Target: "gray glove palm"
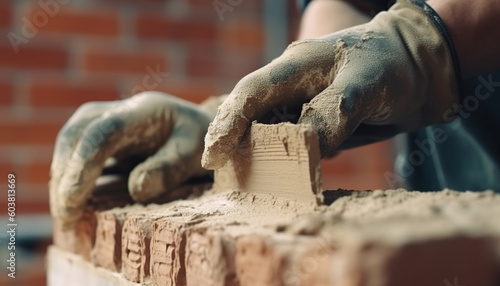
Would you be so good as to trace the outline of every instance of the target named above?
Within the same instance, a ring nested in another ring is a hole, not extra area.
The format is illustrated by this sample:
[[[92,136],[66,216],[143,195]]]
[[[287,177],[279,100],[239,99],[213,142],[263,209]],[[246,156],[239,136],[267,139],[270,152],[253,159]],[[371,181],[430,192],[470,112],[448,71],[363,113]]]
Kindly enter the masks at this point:
[[[437,19],[428,15],[430,8],[407,1],[400,1],[388,11],[379,14],[369,23],[335,33],[319,39],[299,41],[290,45],[282,55],[266,66],[248,75],[239,82],[226,100],[220,107],[206,137],[202,165],[210,169],[221,168],[236,149],[242,137],[253,120],[259,120],[268,112],[288,106],[303,106],[299,123],[312,124],[318,131],[322,157],[333,155],[341,145],[351,147],[390,137],[399,132],[415,130],[424,126],[443,122],[448,110],[458,98],[457,75],[452,49]]]

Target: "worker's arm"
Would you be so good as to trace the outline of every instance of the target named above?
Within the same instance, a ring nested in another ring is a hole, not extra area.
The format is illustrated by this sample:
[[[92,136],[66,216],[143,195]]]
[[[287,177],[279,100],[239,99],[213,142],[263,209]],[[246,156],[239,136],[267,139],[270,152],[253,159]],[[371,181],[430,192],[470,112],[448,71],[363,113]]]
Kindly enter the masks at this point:
[[[400,132],[412,131],[429,125],[442,123],[449,119],[450,109],[458,101],[458,83],[461,77],[484,72],[491,68],[500,68],[498,59],[500,55],[493,53],[499,49],[498,40],[490,39],[488,43],[497,46],[484,46],[478,37],[484,37],[489,32],[500,30],[498,22],[498,2],[491,0],[481,0],[481,4],[476,7],[477,2],[436,0],[428,3],[443,15],[443,19],[425,2],[404,0],[397,3],[389,11],[380,13],[370,22],[327,35],[318,39],[301,41],[291,44],[281,56],[266,66],[248,75],[240,81],[220,108],[205,138],[205,149],[201,163],[205,168],[216,169],[222,166],[236,149],[243,135],[252,122],[275,108],[303,106],[299,123],[310,124],[317,128],[322,157],[334,154],[337,149],[361,145],[391,137]],[[474,47],[488,56],[474,55]],[[492,11],[482,12],[490,3]],[[458,44],[459,60],[454,45],[454,41]],[[462,74],[458,68],[461,63],[464,69]],[[497,39],[499,33],[490,36]],[[471,26],[463,27],[464,23]]]
[[[493,71],[500,67],[500,32],[500,2],[493,0],[463,1],[451,0],[431,0],[426,3],[434,8],[445,24],[455,45],[462,71],[462,78],[467,78],[476,75]],[[308,6],[302,18],[298,39],[317,38],[347,28],[368,22],[372,18],[368,11],[359,5],[360,1],[338,0],[314,0]]]
[[[302,16],[300,28],[298,36],[298,40],[317,38],[350,27],[366,23],[371,20],[371,16],[365,11],[346,1],[340,0],[316,0],[309,3]]]
[[[456,48],[462,72],[462,77],[465,78],[494,71],[500,69],[500,1],[494,0],[480,0],[470,1],[448,0],[431,0],[427,3],[434,8],[444,22],[452,38]]]

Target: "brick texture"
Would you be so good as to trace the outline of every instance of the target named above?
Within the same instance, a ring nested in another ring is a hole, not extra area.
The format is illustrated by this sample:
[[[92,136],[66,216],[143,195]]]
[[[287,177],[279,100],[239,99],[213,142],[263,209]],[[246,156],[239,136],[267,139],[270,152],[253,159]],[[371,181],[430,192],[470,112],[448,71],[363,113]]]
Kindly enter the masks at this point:
[[[212,23],[195,19],[177,20],[167,19],[163,14],[142,13],[137,16],[137,33],[138,37],[167,39],[171,40],[186,41],[213,41],[216,37],[217,33],[217,29]]]
[[[102,50],[92,49],[87,51],[83,55],[84,69],[90,72],[128,73],[132,73],[143,74],[147,72],[146,68],[150,67],[154,69],[158,64],[161,71],[166,71],[166,61],[165,56],[158,54],[154,54],[146,52],[135,52],[135,53],[116,50]]]
[[[53,13],[47,13],[43,8],[32,8],[28,14],[28,18],[35,25],[39,23],[38,27],[40,32],[54,32],[67,34],[68,36],[81,35],[117,36],[120,29],[120,25],[117,12],[113,11],[104,11],[100,9],[90,10],[70,10],[63,7],[56,8],[58,9],[52,8]]]
[[[54,47],[30,45],[21,47],[18,53],[16,53],[13,47],[8,43],[0,43],[0,67],[8,68],[25,69],[47,70],[60,69],[66,68],[68,63],[68,56],[63,47]]]
[[[94,82],[89,82],[71,83],[60,79],[46,78],[39,78],[32,81],[29,88],[29,96],[30,104],[34,106],[47,107],[62,107],[66,106],[71,107],[77,107],[82,104],[89,101],[98,101],[115,100],[119,98],[119,96],[115,86],[111,84]]]
[[[0,146],[5,145],[37,145],[54,144],[57,133],[62,126],[62,124],[37,122],[37,120],[29,121],[17,121],[13,120],[9,122],[0,122],[0,134],[4,134],[8,136],[0,136]]]
[[[0,28],[5,28],[9,26],[10,25],[11,17],[11,8],[9,4],[5,3],[0,3]]]
[[[0,106],[4,106],[8,105],[12,103],[12,92],[13,94],[12,88],[12,84],[11,84],[8,82],[0,82]]]

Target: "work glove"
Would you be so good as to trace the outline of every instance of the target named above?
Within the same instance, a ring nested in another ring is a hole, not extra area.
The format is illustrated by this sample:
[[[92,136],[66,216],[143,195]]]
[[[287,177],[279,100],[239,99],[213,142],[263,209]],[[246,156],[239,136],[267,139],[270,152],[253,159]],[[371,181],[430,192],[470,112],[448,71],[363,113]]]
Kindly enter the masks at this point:
[[[415,130],[425,126],[451,120],[455,114],[449,109],[458,99],[458,77],[460,73],[452,43],[441,20],[432,8],[421,2],[407,0],[396,3],[389,11],[380,13],[368,23],[334,33],[318,39],[304,40],[293,43],[280,56],[267,65],[240,80],[229,96],[222,104],[208,130],[201,166],[210,169],[221,168],[235,151],[242,137],[254,120],[260,120],[273,111],[283,114],[283,110],[302,109],[298,123],[314,125],[318,133],[322,158],[331,156],[339,149],[357,146],[389,138],[397,133]]]
[[[201,156],[203,149],[203,138],[214,115],[219,99],[212,99],[198,105],[158,92],[145,92],[124,100],[108,102],[90,102],[81,106],[62,128],[57,136],[51,169],[50,192],[50,203],[52,215],[69,225],[82,215],[89,196],[94,188],[96,180],[101,174],[106,160],[113,157],[119,162],[130,156],[139,155],[148,158],[135,167],[129,175],[128,186],[131,197],[138,202],[146,202],[177,187],[189,178],[206,174],[208,171],[201,167]]]

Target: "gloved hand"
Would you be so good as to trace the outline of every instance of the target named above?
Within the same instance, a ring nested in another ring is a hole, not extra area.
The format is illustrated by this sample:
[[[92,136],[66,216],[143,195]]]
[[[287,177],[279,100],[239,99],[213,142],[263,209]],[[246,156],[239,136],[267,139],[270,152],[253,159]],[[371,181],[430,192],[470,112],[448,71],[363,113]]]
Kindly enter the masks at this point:
[[[129,177],[128,189],[133,199],[138,202],[145,202],[178,186],[191,177],[208,173],[200,165],[203,148],[203,137],[211,120],[215,114],[218,99],[208,100],[199,106],[174,97],[157,92],[145,92],[128,99],[110,102],[92,102],[82,105],[61,129],[57,137],[51,170],[50,191],[50,202],[52,215],[68,224],[78,219],[84,210],[87,200],[95,185],[95,181],[101,174],[105,161],[112,157],[120,159],[131,155],[138,154],[149,156],[146,160],[135,167]]]
[[[450,112],[446,112],[458,99],[458,80],[459,72],[454,49],[443,24],[435,12],[424,3],[406,0],[397,2],[389,11],[380,13],[369,23],[340,31],[318,39],[299,41],[291,44],[282,55],[267,65],[243,78],[220,107],[214,120],[209,127],[202,159],[203,168],[214,169],[222,167],[237,147],[243,135],[254,120],[259,120],[274,109],[281,110],[285,107],[289,110],[298,106],[303,108],[298,123],[311,124],[317,129],[322,157],[331,156],[339,148],[352,147],[388,138],[400,132],[411,131],[429,125],[443,122]]]

